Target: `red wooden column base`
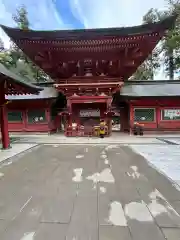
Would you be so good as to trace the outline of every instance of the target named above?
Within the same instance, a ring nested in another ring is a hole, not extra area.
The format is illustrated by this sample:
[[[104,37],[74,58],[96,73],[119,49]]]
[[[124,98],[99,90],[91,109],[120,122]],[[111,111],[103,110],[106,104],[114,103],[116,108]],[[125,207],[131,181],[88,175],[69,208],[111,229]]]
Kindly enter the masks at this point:
[[[11,148],[10,143],[10,141],[8,129],[8,125],[7,110],[6,105],[4,105],[0,107],[0,111],[1,125],[1,131],[2,145],[2,149],[5,150]]]

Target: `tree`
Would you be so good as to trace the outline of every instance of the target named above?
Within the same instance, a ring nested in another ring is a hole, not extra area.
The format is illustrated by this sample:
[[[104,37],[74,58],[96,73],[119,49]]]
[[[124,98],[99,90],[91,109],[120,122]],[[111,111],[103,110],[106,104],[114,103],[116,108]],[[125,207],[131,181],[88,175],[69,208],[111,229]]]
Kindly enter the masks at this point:
[[[159,68],[160,66],[159,62],[159,57],[160,51],[158,46],[153,50],[152,54],[150,54],[143,64],[140,66],[132,77],[131,79],[136,80],[153,80],[156,72]],[[155,22],[159,20],[159,13],[156,9],[152,9],[152,7],[143,17],[143,24]]]
[[[163,54],[163,62],[165,66],[165,70],[167,75],[171,80],[174,79],[174,73],[180,69],[180,60],[179,56],[180,52],[180,1],[178,0],[166,0],[167,4],[168,7],[166,11],[161,11],[161,12],[156,10],[156,13],[154,10],[154,17],[155,15],[158,20],[161,20],[168,16],[175,15],[177,16],[176,22],[174,28],[174,29],[168,31],[164,38],[162,39],[161,44],[161,51]]]
[[[0,63],[7,67],[8,68],[13,65],[13,60],[10,55],[7,51],[1,51],[0,54]]]
[[[4,51],[4,43],[0,37],[0,52]]]
[[[23,30],[28,30],[30,25],[28,19],[28,13],[25,6],[23,5],[17,9],[16,12],[12,17],[15,22],[17,25],[17,27]],[[13,42],[12,41],[11,48],[11,52],[12,56],[16,61],[17,63],[20,59],[21,60],[27,63],[29,62],[29,60],[17,45]]]
[[[15,63],[12,58],[10,52],[11,51],[6,50],[4,46],[4,41],[3,43],[2,39],[0,39],[0,63],[4,65],[9,68],[9,67],[14,65]]]
[[[168,6],[168,13],[169,15],[176,14],[177,16],[175,27],[170,31],[168,33],[165,39],[163,47],[164,47],[165,57],[166,70],[168,74],[170,79],[174,79],[174,73],[175,71],[179,71],[180,67],[180,60],[179,56],[180,52],[180,1],[178,0],[167,0]]]
[[[177,18],[174,29],[168,31],[161,41],[157,49],[157,53],[156,50],[152,53],[156,55],[152,57],[152,62],[154,70],[156,70],[160,67],[158,65],[160,60],[158,56],[162,55],[162,61],[165,66],[165,71],[169,79],[174,79],[174,75],[175,71],[179,71],[180,67],[180,14],[180,0],[165,0],[167,3],[167,9],[164,11],[159,11],[156,9],[151,8],[143,18],[143,22],[148,23],[152,23],[157,21],[162,20],[167,17],[173,15],[177,14]],[[148,65],[151,66],[152,68],[152,65]]]
[[[131,80],[152,80],[153,78],[153,73],[151,69],[149,67],[146,61],[140,65],[137,70],[132,76],[130,79]]]
[[[28,13],[25,6],[23,4],[21,7],[17,9],[17,11],[15,15],[13,15],[13,19],[17,24],[20,29],[27,30],[29,29],[29,24],[30,26],[28,18]]]
[[[37,66],[23,53],[15,43],[12,43],[11,46],[11,57],[15,63],[16,71],[20,73],[19,74],[23,76],[27,76],[27,79],[36,79],[37,83],[39,81],[47,81],[48,78],[46,74]],[[25,6],[23,4],[21,7],[17,9],[16,14],[13,15],[13,19],[16,23],[19,29],[26,30],[30,29],[30,24],[28,18],[28,12]],[[22,66],[24,63],[24,68],[22,69],[18,69],[18,65]],[[18,64],[19,62],[20,60],[20,64]]]

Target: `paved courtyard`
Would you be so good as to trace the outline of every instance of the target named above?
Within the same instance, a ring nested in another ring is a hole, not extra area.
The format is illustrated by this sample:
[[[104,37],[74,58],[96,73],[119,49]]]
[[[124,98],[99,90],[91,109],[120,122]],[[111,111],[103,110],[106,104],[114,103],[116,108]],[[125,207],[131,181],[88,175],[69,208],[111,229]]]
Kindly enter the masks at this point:
[[[133,145],[131,146],[134,151],[142,155],[150,164],[158,170],[163,173],[173,181],[175,187],[180,190],[180,145],[160,145],[156,144],[158,145]]]
[[[26,150],[21,153],[2,162],[0,166],[0,240],[59,240],[63,239],[70,240],[120,240],[150,240],[154,239],[159,240],[178,240],[180,235],[180,191],[174,185],[170,179],[159,172],[160,166],[156,166],[157,170],[153,166],[149,165],[150,160],[146,161],[142,156],[144,151],[145,157],[148,158],[148,148],[144,145],[129,146],[121,144],[86,144],[72,145],[44,144],[34,144]],[[151,145],[151,153],[157,152],[158,147],[162,149],[170,149],[164,154],[171,154],[172,147],[177,147],[176,156],[180,158],[180,149],[176,146],[160,142],[154,140]],[[141,154],[140,156],[131,150],[132,147],[135,151]],[[167,174],[166,170],[162,173]]]

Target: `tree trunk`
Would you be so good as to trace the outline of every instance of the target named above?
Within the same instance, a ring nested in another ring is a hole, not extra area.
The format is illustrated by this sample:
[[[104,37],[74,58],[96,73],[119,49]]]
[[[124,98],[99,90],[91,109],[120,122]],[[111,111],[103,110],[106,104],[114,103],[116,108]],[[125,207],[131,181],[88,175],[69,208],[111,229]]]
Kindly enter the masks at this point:
[[[168,61],[169,69],[169,80],[174,80],[174,63],[173,50],[169,50],[169,54],[168,52],[169,58],[169,63]]]
[[[150,60],[151,65],[150,70],[150,75],[151,79],[149,80],[154,80],[154,65],[153,56],[151,53]]]

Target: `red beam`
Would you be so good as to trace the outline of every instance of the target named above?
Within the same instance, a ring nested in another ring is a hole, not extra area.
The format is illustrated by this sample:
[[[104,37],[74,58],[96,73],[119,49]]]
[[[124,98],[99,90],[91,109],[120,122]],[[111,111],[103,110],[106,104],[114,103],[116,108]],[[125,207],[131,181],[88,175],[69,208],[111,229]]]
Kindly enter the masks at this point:
[[[106,77],[99,76],[95,77],[97,76],[89,77],[82,77],[78,76],[80,77],[74,77],[66,79],[56,79],[56,83],[59,84],[74,84],[72,83],[80,84],[80,85],[84,83],[87,83],[91,85],[93,80],[93,82],[94,84],[99,83],[103,84],[104,83],[111,83],[111,82],[119,84],[121,81],[122,83],[122,79],[118,77],[117,78],[111,77],[104,76]]]
[[[92,96],[82,95],[81,98],[82,99],[94,100],[98,98],[99,99],[106,99],[107,100],[112,98],[108,96]],[[67,99],[73,100],[76,99],[79,99],[79,96],[72,96]]]
[[[77,99],[71,99],[71,103],[106,103],[107,101],[107,99],[100,99],[99,96],[96,96],[96,98],[89,100],[91,99],[85,99],[83,98],[82,100],[81,96]]]
[[[123,57],[124,50],[120,50],[122,51],[109,51],[107,55],[107,52],[101,52],[100,54],[97,52],[86,52],[72,53],[66,52],[68,53],[62,52],[58,52],[58,56],[57,53],[57,52],[52,53],[52,60],[53,66],[55,62],[57,65],[57,61],[60,62],[77,61],[83,61],[83,60],[88,58],[89,59],[96,60],[94,61],[101,60],[121,60],[121,54]],[[37,62],[43,62],[47,61],[46,59],[44,59],[39,60],[34,60]],[[27,49],[26,51],[29,56],[30,54]],[[42,49],[41,51],[43,51]]]
[[[95,82],[89,83],[82,83],[82,81],[79,85],[79,83],[75,83],[61,84],[55,84],[53,85],[57,88],[75,88],[73,87],[78,88],[93,88],[91,87],[104,88],[102,87],[108,88],[117,86],[122,85],[122,82],[110,82],[94,83]]]

